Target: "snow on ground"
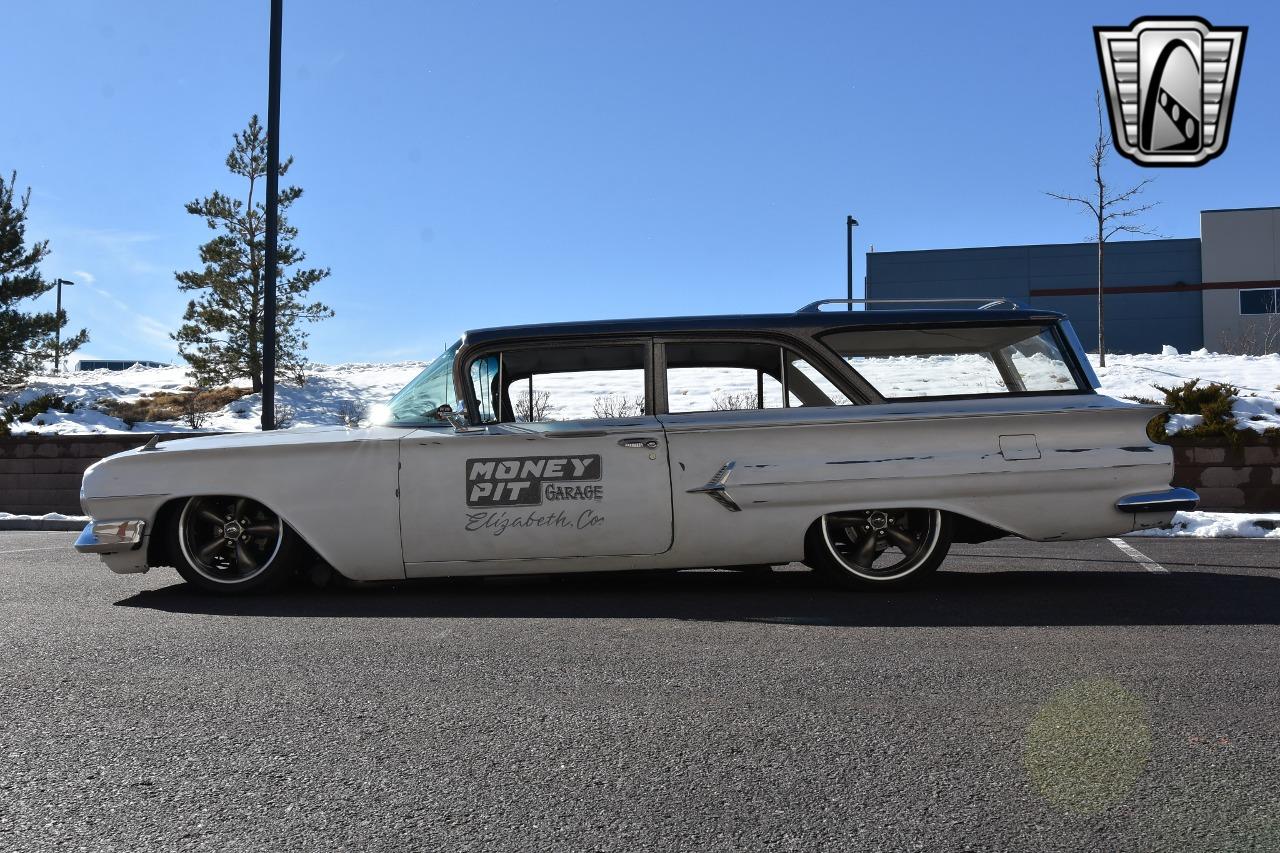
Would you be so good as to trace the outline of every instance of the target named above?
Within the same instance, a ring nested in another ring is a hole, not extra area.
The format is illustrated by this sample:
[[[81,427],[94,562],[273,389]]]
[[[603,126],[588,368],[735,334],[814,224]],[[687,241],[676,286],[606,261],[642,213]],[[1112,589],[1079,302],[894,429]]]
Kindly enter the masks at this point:
[[[1102,384],[1100,392],[1117,397],[1162,400],[1164,395],[1155,386],[1169,387],[1192,379],[1229,384],[1241,388],[1233,406],[1238,428],[1260,432],[1280,426],[1280,354],[1257,356],[1239,356],[1210,353],[1203,349],[1187,354],[1178,354],[1174,347],[1165,346],[1163,354],[1109,355],[1107,368],[1099,367],[1097,355],[1089,355]],[[1204,419],[1199,415],[1174,415],[1165,430],[1170,434],[1198,425]]]
[[[102,370],[33,377],[27,388],[12,398],[21,403],[46,394],[59,394],[69,403],[81,405],[71,414],[51,410],[35,418],[36,423],[13,424],[14,432],[45,433],[189,432],[191,428],[181,421],[139,422],[132,429],[121,420],[89,407],[105,399],[133,401],[148,393],[181,390],[192,382],[182,367],[145,368],[136,366],[123,371]],[[355,363],[336,365],[313,365],[302,388],[278,384],[277,412],[286,407],[294,413],[292,425],[302,427],[342,424],[340,410],[346,403],[359,402],[369,406],[386,401],[424,367],[426,362],[400,362],[387,364]],[[260,428],[261,394],[253,394],[237,400],[210,416],[202,431],[251,431]]]
[[[41,515],[30,515],[16,514],[5,512],[0,512],[0,521],[62,521],[87,522],[90,520],[88,516],[76,516],[53,512],[48,513]]]
[[[1230,383],[1242,388],[1234,408],[1243,428],[1260,430],[1280,426],[1277,402],[1280,398],[1280,355],[1235,356],[1206,353],[1177,354],[1168,346],[1162,354],[1111,355],[1105,368],[1097,367],[1103,393],[1116,397],[1162,399],[1154,385],[1172,385],[1196,378]],[[80,406],[72,414],[50,411],[36,418],[37,423],[15,425],[15,432],[64,433],[109,433],[130,431],[125,422],[90,407],[103,399],[135,400],[144,393],[176,390],[191,385],[183,367],[133,368],[123,371],[95,371],[36,377],[16,398],[20,403],[50,392]],[[426,365],[416,362],[312,365],[305,387],[279,386],[277,405],[294,411],[293,426],[305,427],[340,424],[343,405],[358,401],[369,407],[386,401]],[[1004,386],[988,364],[976,365],[974,355],[888,358],[857,364],[892,396],[926,388],[932,394],[999,390]],[[672,410],[678,411],[708,410],[729,395],[756,395],[754,371],[727,368],[680,372],[672,381]],[[602,395],[640,396],[642,385],[630,372],[600,373],[592,382],[580,381],[575,389],[563,381],[546,380],[538,389],[551,391],[551,416],[563,419],[593,417],[593,400]],[[211,415],[204,429],[215,431],[249,431],[259,429],[260,394],[240,399]],[[1063,376],[1056,365],[1038,355],[1017,362],[1032,388],[1061,388]],[[181,422],[136,423],[132,432],[184,432],[190,429]],[[838,393],[804,364],[800,368],[839,402]],[[771,379],[766,381],[766,404],[777,404],[780,390]],[[1186,416],[1181,426],[1189,426],[1198,416]]]
[[[1188,354],[1167,353],[1174,348],[1166,347],[1166,354],[1108,355],[1106,367],[1099,367],[1096,353],[1089,356],[1103,385],[1102,392],[1115,396],[1160,399],[1163,395],[1153,387],[1159,385],[1167,387],[1191,379],[1221,382],[1236,385],[1246,394],[1275,396],[1280,386],[1280,354],[1257,356],[1241,356],[1212,353],[1202,349]]]
[[[1139,537],[1187,537],[1210,538],[1257,538],[1280,539],[1280,513],[1234,513],[1194,511],[1177,513],[1170,527],[1166,529],[1152,529],[1134,532],[1125,535]]]

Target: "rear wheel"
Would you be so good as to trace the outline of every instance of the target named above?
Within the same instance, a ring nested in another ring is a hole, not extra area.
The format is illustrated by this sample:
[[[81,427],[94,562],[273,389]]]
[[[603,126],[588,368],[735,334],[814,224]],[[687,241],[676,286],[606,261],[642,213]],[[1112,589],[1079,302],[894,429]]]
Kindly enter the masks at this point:
[[[811,529],[807,544],[809,566],[842,585],[866,588],[885,588],[902,586],[915,582],[936,570],[945,558],[951,541],[951,518],[947,513],[932,509],[878,509],[833,513],[823,516]]]
[[[262,504],[247,498],[232,496],[201,496],[188,499],[171,530],[171,552],[178,571],[187,582],[206,591],[231,594],[261,591],[277,587],[291,575],[295,567],[299,544],[298,538],[279,516]]]

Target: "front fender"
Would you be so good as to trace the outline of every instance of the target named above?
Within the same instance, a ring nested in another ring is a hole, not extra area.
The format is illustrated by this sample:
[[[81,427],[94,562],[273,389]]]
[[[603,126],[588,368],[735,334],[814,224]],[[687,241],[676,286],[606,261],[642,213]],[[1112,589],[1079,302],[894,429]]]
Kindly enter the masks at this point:
[[[399,527],[398,484],[399,430],[318,431],[278,435],[278,440],[236,441],[234,436],[161,443],[152,450],[134,450],[99,461],[85,472],[81,493],[82,508],[94,519],[135,518],[147,521],[148,536],[165,535],[155,525],[160,508],[171,500],[200,495],[224,494],[248,497],[277,512],[333,569],[350,578],[362,580],[396,579],[404,576]]]

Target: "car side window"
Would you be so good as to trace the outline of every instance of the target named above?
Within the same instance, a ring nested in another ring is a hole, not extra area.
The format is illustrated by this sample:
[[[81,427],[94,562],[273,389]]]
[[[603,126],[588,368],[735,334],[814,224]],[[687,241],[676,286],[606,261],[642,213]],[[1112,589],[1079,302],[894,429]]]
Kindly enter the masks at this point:
[[[939,397],[985,396],[1021,393],[1087,393],[1073,374],[1052,326],[1039,325],[943,326],[908,328],[838,330],[819,337],[881,394],[888,400]]]
[[[813,406],[849,405],[851,401],[821,372],[802,357],[780,345],[761,342],[692,341],[665,343],[667,408],[670,413],[680,413]]]
[[[601,344],[593,346],[546,346],[510,350],[476,359],[469,364],[469,369],[480,421],[484,423],[509,422],[548,422],[631,417],[646,414],[646,346],[639,344]]]

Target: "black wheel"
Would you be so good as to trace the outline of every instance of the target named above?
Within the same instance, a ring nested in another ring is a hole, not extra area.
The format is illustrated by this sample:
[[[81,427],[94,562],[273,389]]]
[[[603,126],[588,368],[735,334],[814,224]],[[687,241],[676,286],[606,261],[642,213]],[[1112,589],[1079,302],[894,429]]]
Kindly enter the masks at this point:
[[[819,520],[810,531],[807,542],[808,564],[817,571],[842,585],[866,588],[885,588],[902,586],[915,582],[936,570],[945,558],[951,541],[951,517],[942,511],[930,509],[889,509],[852,511],[828,514]]]
[[[170,550],[178,571],[187,582],[206,591],[234,594],[268,590],[277,587],[292,574],[300,544],[297,535],[270,509],[251,499],[232,496],[201,496],[188,499],[170,532],[172,537]]]

